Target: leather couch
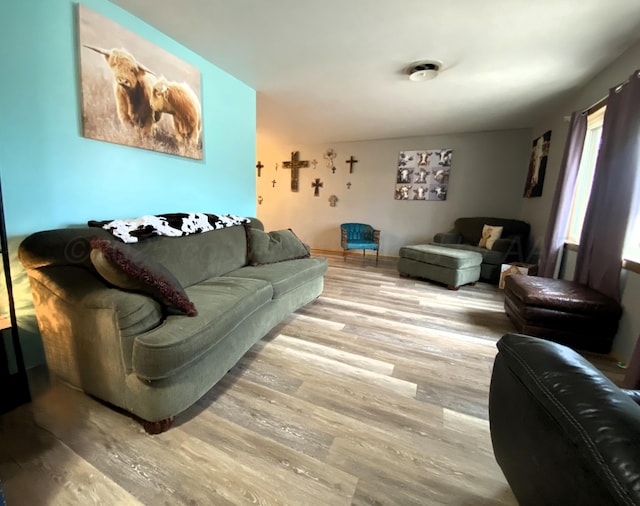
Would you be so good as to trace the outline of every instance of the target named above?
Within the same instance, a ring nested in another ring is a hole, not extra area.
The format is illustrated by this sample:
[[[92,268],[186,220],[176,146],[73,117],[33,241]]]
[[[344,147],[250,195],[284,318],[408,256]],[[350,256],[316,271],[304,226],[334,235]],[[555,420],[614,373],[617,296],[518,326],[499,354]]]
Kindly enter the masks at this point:
[[[501,270],[501,264],[516,261],[523,261],[527,253],[530,230],[530,225],[524,221],[492,217],[465,217],[456,219],[453,230],[438,233],[434,236],[433,243],[441,246],[477,252],[482,254],[483,259],[481,265],[480,279],[494,284],[498,283]],[[494,227],[503,227],[501,237],[495,241],[491,248],[487,248],[479,246],[485,224]]]
[[[489,399],[489,417],[492,443],[496,459],[521,506],[564,506],[572,505],[589,506],[640,505],[640,392],[621,390],[581,356],[569,348],[553,342],[519,334],[506,334],[500,339],[492,374]]]

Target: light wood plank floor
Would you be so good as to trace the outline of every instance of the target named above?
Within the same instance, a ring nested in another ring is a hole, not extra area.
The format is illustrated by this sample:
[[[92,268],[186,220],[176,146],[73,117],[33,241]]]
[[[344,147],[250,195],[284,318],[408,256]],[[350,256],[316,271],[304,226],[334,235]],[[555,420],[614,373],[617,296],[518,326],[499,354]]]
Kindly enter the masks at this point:
[[[398,277],[395,260],[352,257],[326,255],[331,263],[322,297],[292,315],[254,346],[233,370],[198,403],[177,418],[175,427],[158,436],[147,436],[136,421],[67,386],[53,382],[34,383],[35,400],[0,417],[0,475],[8,505],[251,505],[512,505],[516,503],[492,454],[487,416],[487,398],[496,340],[513,329],[504,312],[502,291],[483,282],[452,292],[439,285]],[[617,382],[621,375],[610,362],[600,359],[597,363]]]

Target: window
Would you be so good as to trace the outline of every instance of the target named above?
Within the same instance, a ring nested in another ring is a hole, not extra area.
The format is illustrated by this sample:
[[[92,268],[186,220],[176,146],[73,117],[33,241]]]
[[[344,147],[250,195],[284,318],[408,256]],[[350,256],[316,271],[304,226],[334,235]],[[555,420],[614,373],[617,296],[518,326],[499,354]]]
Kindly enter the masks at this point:
[[[627,235],[627,239],[623,253],[623,258],[640,264],[640,217],[635,216]]]
[[[602,133],[602,128],[606,106],[602,106],[590,114],[587,119],[587,129],[584,146],[577,177],[576,186],[571,209],[567,234],[567,242],[577,244],[579,244],[582,229],[591,190]]]
[[[587,119],[587,130],[574,193],[567,232],[566,242],[575,244],[579,244],[584,220],[593,182],[596,163],[601,142],[602,131],[606,105],[590,113]],[[640,263],[640,217],[634,216],[630,225],[627,239],[622,258]]]

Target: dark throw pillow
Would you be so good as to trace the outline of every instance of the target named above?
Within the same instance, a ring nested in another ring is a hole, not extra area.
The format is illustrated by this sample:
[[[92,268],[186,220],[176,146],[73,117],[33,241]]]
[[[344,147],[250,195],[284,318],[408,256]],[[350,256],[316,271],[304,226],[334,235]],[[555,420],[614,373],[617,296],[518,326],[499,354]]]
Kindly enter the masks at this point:
[[[125,244],[98,238],[94,238],[90,240],[91,248],[90,258],[93,265],[98,272],[106,281],[115,286],[123,289],[142,292],[154,298],[166,306],[177,308],[188,316],[197,316],[195,305],[191,302],[178,280],[164,266],[147,255]]]
[[[248,236],[249,244],[249,264],[254,266],[279,262],[289,260],[304,258],[310,257],[310,249],[295,235],[291,229],[274,231],[267,233],[261,230],[250,227]]]

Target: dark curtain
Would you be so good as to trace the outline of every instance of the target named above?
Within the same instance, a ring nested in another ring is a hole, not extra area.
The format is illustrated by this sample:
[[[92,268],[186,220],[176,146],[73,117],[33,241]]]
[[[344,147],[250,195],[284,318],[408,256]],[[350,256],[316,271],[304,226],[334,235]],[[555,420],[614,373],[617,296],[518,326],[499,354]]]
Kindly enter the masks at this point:
[[[569,130],[552,205],[548,224],[542,249],[540,253],[539,276],[554,278],[558,261],[564,246],[574,192],[587,129],[587,115],[581,111],[577,111],[572,114]]]
[[[636,345],[626,372],[622,385],[624,388],[631,389],[640,389],[640,336],[636,342]]]
[[[592,189],[583,227],[576,263],[575,280],[619,301],[620,297],[620,289],[619,285],[624,242],[635,207],[640,159],[640,74],[637,70],[630,78],[628,82],[611,90],[608,97],[600,149],[596,165]]]

